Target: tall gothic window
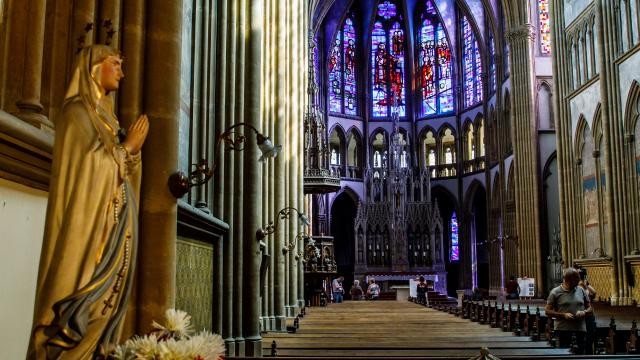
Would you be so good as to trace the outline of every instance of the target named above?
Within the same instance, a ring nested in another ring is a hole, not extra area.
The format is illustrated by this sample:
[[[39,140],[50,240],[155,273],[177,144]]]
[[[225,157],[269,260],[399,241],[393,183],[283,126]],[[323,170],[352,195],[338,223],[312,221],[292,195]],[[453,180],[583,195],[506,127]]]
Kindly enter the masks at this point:
[[[402,117],[406,115],[406,89],[404,81],[405,67],[405,33],[402,25],[403,17],[399,8],[394,1],[383,1],[378,6],[376,19],[373,28],[371,38],[372,96],[372,110],[374,118],[389,117],[394,110],[392,105],[397,104],[398,114]]]
[[[549,4],[549,0],[538,0],[538,15],[539,19],[540,39],[540,49],[542,54],[549,55],[551,54],[551,32],[550,27]]]
[[[421,116],[425,116],[449,112],[453,110],[452,68],[451,63],[451,51],[442,22],[432,1],[427,0],[424,9],[420,15],[420,26],[418,34],[419,50],[419,85],[421,96]]]
[[[450,252],[449,256],[450,261],[459,261],[459,246],[458,227],[458,223],[455,211],[452,215],[450,222],[451,242]]]
[[[491,93],[495,93],[497,89],[497,85],[495,55],[495,42],[493,32],[489,30],[489,40],[488,44],[489,54],[489,88]]]
[[[482,85],[482,65],[478,43],[471,24],[465,15],[461,22],[461,31],[463,43],[463,70],[464,78],[463,85],[465,106],[472,106],[482,101]]]
[[[342,27],[337,33],[332,45],[329,57],[329,111],[337,113],[341,113],[349,115],[356,115],[357,111],[356,52],[356,33],[353,18],[353,14],[346,18]]]

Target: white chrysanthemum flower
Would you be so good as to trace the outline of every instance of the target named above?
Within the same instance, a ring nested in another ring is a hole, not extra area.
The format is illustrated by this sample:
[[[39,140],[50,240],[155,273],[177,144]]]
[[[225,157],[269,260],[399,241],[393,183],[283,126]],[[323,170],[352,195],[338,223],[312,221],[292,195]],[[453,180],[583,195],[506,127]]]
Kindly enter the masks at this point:
[[[159,343],[160,350],[159,359],[164,360],[173,360],[194,359],[190,355],[186,344],[189,340],[181,340],[169,339],[169,340]]]
[[[187,337],[193,333],[193,329],[191,325],[191,316],[186,313],[185,311],[173,309],[168,309],[165,313],[166,326],[164,326],[154,321],[153,320],[152,326],[162,334],[160,337],[164,335],[179,339]]]
[[[220,360],[225,352],[225,343],[219,335],[204,331],[192,336],[193,330],[191,324],[191,318],[185,311],[171,309],[166,311],[166,326],[161,325],[154,321],[152,325],[155,329],[150,335],[142,336],[135,336],[113,350],[110,355],[114,358],[120,360]]]
[[[156,359],[158,354],[158,339],[155,334],[145,335],[147,336],[136,337],[132,339],[132,347],[135,352],[135,359]]]
[[[214,334],[207,331],[204,331],[194,336],[189,340],[192,344],[191,343],[191,348],[197,350],[196,356],[200,356],[204,360],[216,360],[225,354],[225,344],[223,340],[220,335]]]

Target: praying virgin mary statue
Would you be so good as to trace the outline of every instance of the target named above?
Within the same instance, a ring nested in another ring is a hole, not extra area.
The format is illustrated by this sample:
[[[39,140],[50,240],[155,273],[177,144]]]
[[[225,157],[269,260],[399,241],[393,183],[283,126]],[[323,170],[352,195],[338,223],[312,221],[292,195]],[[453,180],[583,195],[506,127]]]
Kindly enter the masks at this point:
[[[138,201],[140,173],[140,150],[147,135],[149,124],[146,116],[141,114],[124,135],[113,109],[113,99],[110,93],[118,89],[120,79],[124,76],[121,69],[122,59],[116,51],[105,45],[94,45],[81,50],[76,68],[66,94],[62,115],[56,118],[52,171],[44,237],[39,269],[33,326],[27,359],[101,359],[117,342],[132,289],[137,247]]]

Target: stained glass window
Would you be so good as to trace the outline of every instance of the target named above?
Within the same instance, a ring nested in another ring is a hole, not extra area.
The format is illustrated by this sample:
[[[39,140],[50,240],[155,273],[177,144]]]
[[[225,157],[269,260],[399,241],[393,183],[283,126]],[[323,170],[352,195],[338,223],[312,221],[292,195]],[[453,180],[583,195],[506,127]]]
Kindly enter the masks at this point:
[[[451,67],[451,50],[441,21],[431,0],[427,0],[423,11],[420,16],[421,26],[418,33],[419,49],[419,84],[421,96],[421,116],[445,113],[453,110],[453,99]]]
[[[496,91],[497,87],[496,69],[495,56],[495,43],[492,31],[489,36],[489,63],[490,67],[489,72],[489,86],[492,93]]]
[[[372,93],[372,107],[373,117],[389,117],[394,110],[393,105],[396,104],[399,116],[405,116],[406,112],[405,104],[406,94],[406,89],[404,81],[405,65],[405,34],[402,24],[403,18],[393,1],[383,1],[378,6],[377,16],[373,27],[371,39]]]
[[[458,223],[455,211],[452,215],[450,223],[451,238],[450,257],[450,261],[459,261],[459,244]]]
[[[344,98],[345,96],[344,110],[345,114],[352,115],[356,115],[356,55],[356,34],[354,25],[351,18],[346,18],[343,30],[343,47],[344,51],[343,55],[344,61]]]
[[[356,32],[352,16],[346,18],[342,27],[336,34],[329,53],[328,70],[329,74],[328,78],[329,82],[329,111],[337,113],[343,113],[349,115],[357,115],[357,85],[356,66],[357,62],[356,55]]]
[[[482,65],[478,43],[471,25],[466,16],[462,17],[461,31],[463,43],[463,86],[465,106],[472,106],[482,101],[483,94],[482,69]]]
[[[540,45],[542,54],[546,54],[547,55],[551,54],[551,33],[550,28],[549,5],[549,0],[539,0],[538,3],[539,17],[540,39]]]

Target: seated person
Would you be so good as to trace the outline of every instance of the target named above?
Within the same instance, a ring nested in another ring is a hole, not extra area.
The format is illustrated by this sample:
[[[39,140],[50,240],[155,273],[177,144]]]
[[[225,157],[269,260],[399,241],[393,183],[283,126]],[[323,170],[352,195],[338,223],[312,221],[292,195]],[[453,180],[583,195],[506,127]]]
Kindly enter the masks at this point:
[[[505,287],[506,297],[508,299],[519,299],[520,288],[517,281],[516,281],[514,276],[511,276]]]

